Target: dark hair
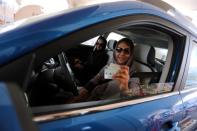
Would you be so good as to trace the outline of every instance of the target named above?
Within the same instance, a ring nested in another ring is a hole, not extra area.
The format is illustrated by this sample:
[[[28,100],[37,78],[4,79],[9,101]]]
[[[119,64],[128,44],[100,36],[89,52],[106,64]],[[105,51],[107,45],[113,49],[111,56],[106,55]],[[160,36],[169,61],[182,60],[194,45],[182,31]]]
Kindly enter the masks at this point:
[[[100,37],[96,40],[98,41],[100,38],[104,43],[106,47],[107,42],[106,38],[102,36],[98,36]]]
[[[121,39],[117,42],[116,47],[117,49],[117,46],[121,43],[125,43],[129,46],[131,54],[133,52],[134,48],[134,44],[132,40],[128,38],[123,38]]]

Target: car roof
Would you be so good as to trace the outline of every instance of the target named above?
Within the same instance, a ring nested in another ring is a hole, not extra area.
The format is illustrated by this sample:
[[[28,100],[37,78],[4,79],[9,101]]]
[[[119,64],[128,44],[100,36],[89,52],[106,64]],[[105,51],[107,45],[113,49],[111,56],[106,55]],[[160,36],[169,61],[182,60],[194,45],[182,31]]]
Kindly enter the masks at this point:
[[[21,20],[10,25],[0,30],[0,65],[4,64],[32,50],[45,45],[50,41],[54,40],[66,35],[94,24],[122,16],[126,16],[134,14],[150,14],[156,16],[161,17],[178,25],[188,31],[196,35],[196,28],[185,18],[180,14],[173,8],[170,8],[170,13],[163,9],[149,4],[137,1],[123,1],[119,2],[115,2],[93,5],[89,6],[75,9],[67,10],[52,14],[48,15],[43,15],[34,17],[27,19]]]

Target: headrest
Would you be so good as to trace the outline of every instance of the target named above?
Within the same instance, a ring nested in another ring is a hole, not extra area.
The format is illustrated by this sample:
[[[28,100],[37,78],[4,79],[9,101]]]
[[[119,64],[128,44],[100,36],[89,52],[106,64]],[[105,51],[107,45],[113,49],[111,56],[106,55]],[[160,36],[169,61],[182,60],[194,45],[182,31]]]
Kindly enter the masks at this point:
[[[134,58],[139,61],[149,65],[154,66],[155,64],[155,50],[152,46],[141,44],[137,44],[134,49]]]
[[[115,40],[109,40],[107,44],[107,47],[111,50],[113,50],[115,47],[117,43],[117,41]]]

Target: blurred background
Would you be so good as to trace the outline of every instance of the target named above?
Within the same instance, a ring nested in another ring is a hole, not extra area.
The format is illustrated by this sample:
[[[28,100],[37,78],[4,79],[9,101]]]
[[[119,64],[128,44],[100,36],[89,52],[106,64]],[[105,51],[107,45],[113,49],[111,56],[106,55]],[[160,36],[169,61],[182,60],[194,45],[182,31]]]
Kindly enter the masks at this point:
[[[0,0],[0,27],[3,28],[6,24],[11,23],[18,20],[30,17],[37,15],[51,13],[71,8],[99,3],[109,2],[118,1],[122,1],[120,0]],[[189,19],[197,26],[197,1],[195,0],[140,0],[138,1],[142,1],[155,5],[165,8],[167,8],[167,5],[163,2],[167,2],[168,4],[173,6],[177,10],[183,14]]]

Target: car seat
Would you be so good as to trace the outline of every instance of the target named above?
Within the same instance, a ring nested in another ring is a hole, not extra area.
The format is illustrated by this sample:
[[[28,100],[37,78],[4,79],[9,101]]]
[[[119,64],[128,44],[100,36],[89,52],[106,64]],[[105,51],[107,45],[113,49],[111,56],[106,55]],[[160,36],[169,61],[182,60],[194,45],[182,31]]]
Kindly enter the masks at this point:
[[[160,78],[161,72],[157,72],[159,71],[155,68],[155,51],[154,47],[153,47],[149,45],[141,44],[137,44],[134,49],[134,65],[137,73],[135,74],[134,75],[140,78],[142,84],[148,84],[158,82],[159,78]]]
[[[108,64],[112,62],[113,58],[113,51],[117,43],[117,41],[115,40],[109,40],[107,43],[107,47],[108,49],[107,53],[109,57],[107,64],[108,62]]]

